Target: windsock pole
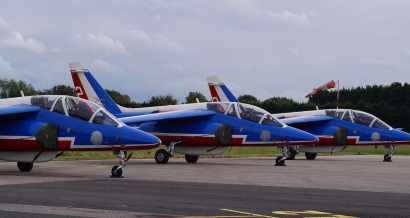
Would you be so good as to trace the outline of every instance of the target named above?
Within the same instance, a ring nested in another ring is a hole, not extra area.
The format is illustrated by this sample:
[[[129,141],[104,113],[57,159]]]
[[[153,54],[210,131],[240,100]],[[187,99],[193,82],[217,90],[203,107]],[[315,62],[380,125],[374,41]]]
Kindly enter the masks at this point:
[[[337,80],[337,102],[336,100],[337,106],[337,110],[339,107],[339,101],[340,103],[339,96],[339,89],[340,91],[339,86],[339,80]]]

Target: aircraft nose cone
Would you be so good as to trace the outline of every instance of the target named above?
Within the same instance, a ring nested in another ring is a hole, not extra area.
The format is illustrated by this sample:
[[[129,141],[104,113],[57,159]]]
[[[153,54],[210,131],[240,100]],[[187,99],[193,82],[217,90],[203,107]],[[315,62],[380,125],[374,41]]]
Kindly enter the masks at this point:
[[[161,140],[157,137],[153,135],[140,130],[137,130],[141,133],[136,137],[136,140],[143,144],[155,144],[159,146],[161,144]]]
[[[135,128],[130,127],[126,126],[122,126],[124,127],[121,127],[121,131],[124,135],[125,138],[122,138],[127,140],[129,145],[136,146],[134,145],[141,146],[149,146],[149,148],[152,148],[157,147],[161,144],[161,140],[157,137],[153,135]],[[124,145],[127,146],[127,143]]]
[[[399,130],[395,130],[394,128],[393,132],[395,133],[391,134],[392,138],[395,142],[395,143],[402,144],[406,144],[410,143],[410,134],[406,132]]]
[[[299,142],[300,145],[312,145],[316,144],[319,140],[317,136],[314,135],[304,131],[291,127],[285,127],[288,128],[290,133],[286,138],[291,143],[296,144]]]

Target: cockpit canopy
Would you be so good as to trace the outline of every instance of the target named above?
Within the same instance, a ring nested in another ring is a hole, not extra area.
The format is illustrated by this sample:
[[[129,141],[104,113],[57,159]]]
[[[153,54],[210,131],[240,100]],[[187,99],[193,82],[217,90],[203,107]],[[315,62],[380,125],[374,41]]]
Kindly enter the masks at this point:
[[[113,116],[102,107],[90,101],[75,97],[68,96],[46,95],[44,96],[35,96],[31,97],[31,104],[48,110],[85,121],[103,125],[116,127],[122,125],[123,123]]]
[[[386,129],[392,129],[392,127],[391,127],[382,121],[378,118],[370,114],[361,111],[348,109],[336,109],[334,110],[326,110],[326,116],[330,116],[343,120],[375,128]]]
[[[285,125],[275,118],[268,112],[258,107],[242,103],[234,102],[211,102],[207,104],[207,109],[220,113],[246,120],[256,123],[260,123],[260,124],[278,127],[284,127]]]

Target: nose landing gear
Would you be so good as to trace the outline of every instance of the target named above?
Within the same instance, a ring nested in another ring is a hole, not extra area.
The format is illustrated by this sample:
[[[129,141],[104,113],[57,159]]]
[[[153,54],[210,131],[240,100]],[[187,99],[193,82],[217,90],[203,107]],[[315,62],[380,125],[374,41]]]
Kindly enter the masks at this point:
[[[394,145],[392,144],[390,144],[388,148],[390,153],[391,154],[385,154],[384,156],[384,160],[382,161],[387,162],[392,162],[392,161],[391,159],[394,154]]]
[[[122,150],[115,151],[114,149],[113,154],[118,157],[120,165],[118,167],[117,165],[112,168],[111,173],[111,177],[119,178],[123,178],[122,173],[122,167],[123,169],[126,165],[126,160],[124,160],[125,156],[124,151]]]
[[[125,146],[124,144],[121,144],[120,147],[115,147],[115,145],[112,146],[113,154],[114,155],[119,159],[119,163],[121,163],[117,166],[116,164],[111,170],[111,178],[121,178],[125,177],[122,174],[122,167],[123,169],[126,165],[126,162],[130,159],[133,153],[130,154],[127,158],[128,159],[124,159],[126,156],[126,152],[128,151],[124,151],[122,150],[126,147]],[[115,139],[116,144],[119,140],[119,137],[117,136]]]
[[[289,158],[290,156],[291,158],[291,153],[288,146],[286,145],[282,146],[278,146],[277,148],[282,151],[283,155],[283,158],[282,156],[278,156],[276,159],[276,163],[275,166],[286,166],[285,164],[285,160]]]

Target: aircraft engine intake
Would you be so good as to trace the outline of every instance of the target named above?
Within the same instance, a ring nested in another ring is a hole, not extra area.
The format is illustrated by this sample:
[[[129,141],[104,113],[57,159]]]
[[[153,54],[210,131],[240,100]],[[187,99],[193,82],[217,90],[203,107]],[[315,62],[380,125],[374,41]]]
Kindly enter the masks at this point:
[[[223,124],[221,124],[215,132],[214,134],[217,140],[220,145],[227,146],[231,145],[232,139],[232,126]]]
[[[47,123],[43,125],[42,125],[38,132],[37,132],[35,137],[41,148],[45,150],[57,150],[58,146],[58,126],[53,124]]]
[[[335,142],[340,145],[345,145],[347,142],[347,129],[345,128],[338,128],[333,135]]]

